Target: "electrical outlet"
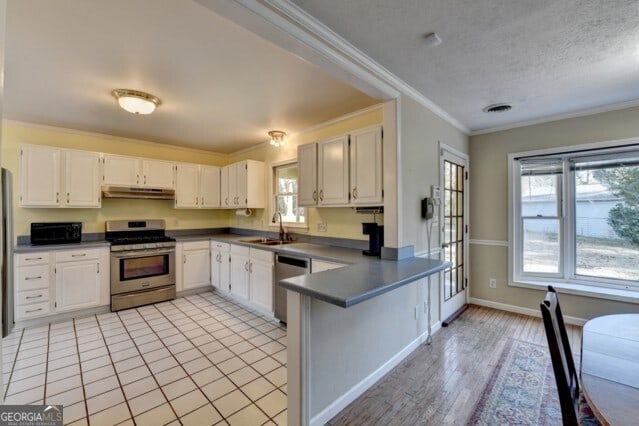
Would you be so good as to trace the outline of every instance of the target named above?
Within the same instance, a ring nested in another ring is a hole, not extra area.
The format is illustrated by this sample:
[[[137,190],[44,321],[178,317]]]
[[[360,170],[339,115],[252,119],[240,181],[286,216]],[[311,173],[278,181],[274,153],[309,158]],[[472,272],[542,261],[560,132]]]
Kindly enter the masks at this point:
[[[496,279],[494,278],[490,278],[489,281],[489,288],[491,288],[495,289],[497,285]]]
[[[317,231],[320,232],[327,232],[327,224],[325,223],[318,223],[317,226]]]

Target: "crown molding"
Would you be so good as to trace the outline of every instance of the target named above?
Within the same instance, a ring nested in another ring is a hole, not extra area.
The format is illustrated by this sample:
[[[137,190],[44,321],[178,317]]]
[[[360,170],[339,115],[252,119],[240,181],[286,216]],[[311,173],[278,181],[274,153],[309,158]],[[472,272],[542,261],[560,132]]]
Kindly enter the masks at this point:
[[[289,0],[234,0],[230,6],[228,1],[216,0],[196,0],[201,4],[289,51],[325,69],[371,96],[384,101],[397,98],[401,94],[408,96],[465,134],[471,133],[468,128],[432,101],[336,33],[317,19]],[[276,34],[271,27],[275,27],[281,34]]]
[[[569,119],[573,118],[577,118],[604,113],[622,110],[639,106],[639,99],[637,100],[620,103],[611,104],[599,107],[591,108],[575,112],[568,113],[551,116],[538,119],[515,123],[507,125],[494,127],[470,132],[468,136],[476,136],[524,127]]]

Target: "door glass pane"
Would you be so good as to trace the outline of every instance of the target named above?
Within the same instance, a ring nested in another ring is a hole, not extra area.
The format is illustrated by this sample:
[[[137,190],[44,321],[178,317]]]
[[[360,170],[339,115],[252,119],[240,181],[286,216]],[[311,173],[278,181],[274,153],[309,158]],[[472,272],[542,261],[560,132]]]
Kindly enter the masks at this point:
[[[444,161],[444,165],[445,175],[443,193],[444,191],[444,228],[443,243],[444,247],[443,252],[445,261],[451,262],[451,267],[445,272],[444,299],[447,300],[464,290],[466,285],[465,281],[463,265],[464,261],[464,212],[463,205],[464,195],[463,191],[464,177],[464,167],[448,161]]]
[[[559,219],[523,219],[523,268],[524,272],[542,273],[558,273],[560,265],[560,252]]]

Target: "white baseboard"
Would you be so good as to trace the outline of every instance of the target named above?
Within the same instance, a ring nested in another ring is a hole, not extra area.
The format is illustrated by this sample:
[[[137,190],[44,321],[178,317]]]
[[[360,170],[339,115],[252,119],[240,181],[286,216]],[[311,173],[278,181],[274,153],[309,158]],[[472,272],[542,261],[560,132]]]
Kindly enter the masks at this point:
[[[428,333],[425,332],[410,343],[404,348],[367,377],[362,380],[319,413],[311,419],[310,426],[319,426],[325,424],[371,387],[386,374],[394,368],[420,345],[426,341]],[[441,329],[441,321],[439,321],[431,326],[431,336]]]
[[[541,312],[538,310],[511,305],[488,300],[475,298],[469,298],[469,303],[505,311],[537,317],[541,317]],[[564,323],[583,326],[587,320],[581,318],[563,315]]]

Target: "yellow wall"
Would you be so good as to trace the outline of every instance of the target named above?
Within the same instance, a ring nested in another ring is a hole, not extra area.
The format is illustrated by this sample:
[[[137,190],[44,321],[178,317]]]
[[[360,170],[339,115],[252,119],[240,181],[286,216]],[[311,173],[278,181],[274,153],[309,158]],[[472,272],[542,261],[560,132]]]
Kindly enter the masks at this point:
[[[297,158],[297,146],[318,141],[319,140],[347,133],[351,131],[382,123],[383,113],[381,107],[365,111],[352,117],[348,116],[342,120],[338,120],[298,134],[285,137],[286,145],[281,148],[276,148],[268,144],[264,144],[252,149],[231,156],[231,162],[247,159],[265,161],[265,190],[267,194],[271,193],[270,185],[272,164]],[[302,232],[317,236],[347,238],[352,239],[367,239],[368,237],[362,234],[361,223],[372,221],[372,215],[357,214],[353,208],[307,208],[309,227],[307,231],[296,228],[291,228],[291,232]],[[271,208],[267,206],[267,209],[254,212],[252,217],[239,217],[232,214],[230,226],[242,228],[265,230],[271,230],[275,228],[269,228]],[[317,223],[327,223],[327,232],[317,232]],[[378,224],[383,224],[383,217],[377,214],[377,220]],[[266,202],[271,203],[270,196]]]
[[[382,111],[381,107],[322,125],[299,134],[287,137],[285,148],[275,148],[266,144],[230,156],[199,150],[171,146],[144,141],[127,139],[63,129],[5,121],[2,131],[2,165],[13,173],[14,231],[16,236],[30,234],[30,222],[51,221],[82,221],[84,232],[103,232],[105,220],[140,218],[160,218],[166,220],[167,229],[187,229],[217,227],[236,227],[261,230],[276,230],[270,226],[270,208],[255,210],[252,216],[247,218],[237,217],[232,210],[173,209],[170,200],[143,200],[103,199],[101,209],[44,209],[19,207],[19,147],[24,144],[45,145],[58,147],[136,156],[158,159],[220,166],[245,159],[264,161],[266,165],[264,190],[270,195],[270,169],[273,163],[297,159],[296,145],[312,142],[372,125],[382,123]],[[309,208],[309,231],[291,228],[291,232],[303,232],[323,236],[358,239],[366,239],[361,230],[361,223],[372,220],[370,215],[356,214],[352,208]],[[320,221],[327,224],[327,232],[317,232],[317,225]],[[382,218],[378,216],[378,223],[382,224]]]
[[[471,240],[484,240],[472,242],[470,250],[470,295],[475,298],[538,311],[540,302],[544,295],[544,291],[525,289],[507,285],[509,279],[508,274],[508,163],[507,155],[511,153],[592,143],[639,137],[639,108],[628,109],[563,120],[470,137],[470,157],[472,169],[470,184]],[[588,318],[609,313],[624,312],[639,312],[639,305],[635,305],[591,298],[562,294],[561,301],[563,314],[580,318]],[[488,286],[489,278],[497,278],[497,288],[491,290]]]
[[[48,209],[20,208],[19,203],[19,146],[23,144],[46,145],[64,148],[77,149],[176,161],[215,165],[223,165],[228,163],[228,156],[199,150],[185,149],[142,141],[125,139],[55,128],[28,125],[4,121],[2,129],[2,165],[13,173],[14,236],[30,234],[30,222],[49,221],[81,221],[83,225],[83,232],[104,232],[104,220],[140,218],[159,218],[167,220],[167,229],[182,229],[220,227],[227,227],[229,212],[225,210],[177,210],[172,208],[172,200],[140,200],[102,199],[102,209]]]

